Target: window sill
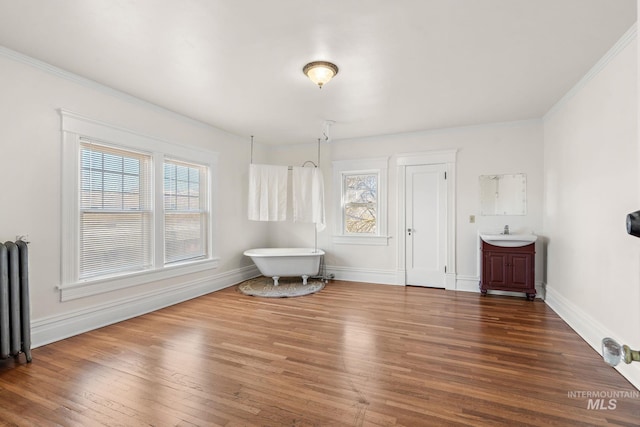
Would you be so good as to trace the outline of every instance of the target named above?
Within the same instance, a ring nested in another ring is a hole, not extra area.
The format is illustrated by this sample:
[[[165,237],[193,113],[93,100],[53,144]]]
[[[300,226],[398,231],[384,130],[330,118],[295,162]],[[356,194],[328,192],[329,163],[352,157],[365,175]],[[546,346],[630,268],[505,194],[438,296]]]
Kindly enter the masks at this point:
[[[333,235],[333,242],[336,244],[364,245],[383,246],[388,246],[388,240],[392,236],[365,236],[337,235]]]
[[[122,289],[193,273],[217,268],[219,264],[219,258],[211,258],[203,260],[167,266],[162,268],[137,272],[104,278],[90,279],[74,283],[70,283],[58,286],[60,293],[60,301],[67,301]]]

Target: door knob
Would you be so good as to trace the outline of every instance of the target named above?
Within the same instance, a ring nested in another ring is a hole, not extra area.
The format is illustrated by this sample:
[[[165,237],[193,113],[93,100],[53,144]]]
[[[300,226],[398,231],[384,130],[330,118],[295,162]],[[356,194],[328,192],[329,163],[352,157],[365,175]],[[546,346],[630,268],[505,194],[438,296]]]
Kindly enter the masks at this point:
[[[413,230],[412,228],[408,228],[407,231],[409,235],[412,235]]]

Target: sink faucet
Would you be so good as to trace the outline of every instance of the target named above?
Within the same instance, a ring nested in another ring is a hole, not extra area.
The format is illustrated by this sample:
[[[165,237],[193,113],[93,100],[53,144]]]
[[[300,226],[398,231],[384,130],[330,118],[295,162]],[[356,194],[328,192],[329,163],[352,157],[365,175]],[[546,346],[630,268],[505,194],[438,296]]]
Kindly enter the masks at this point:
[[[510,226],[506,225],[505,224],[503,234],[505,235],[509,235],[509,227]]]

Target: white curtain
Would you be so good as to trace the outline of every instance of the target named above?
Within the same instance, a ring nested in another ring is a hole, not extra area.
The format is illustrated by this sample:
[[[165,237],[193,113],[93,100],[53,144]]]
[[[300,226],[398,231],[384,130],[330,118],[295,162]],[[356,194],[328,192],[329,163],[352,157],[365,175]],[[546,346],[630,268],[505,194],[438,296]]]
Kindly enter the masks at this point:
[[[249,187],[248,216],[249,220],[260,221],[284,221],[286,218],[287,204],[287,190],[288,166],[280,166],[256,164],[251,164],[249,174]]]
[[[292,181],[293,215],[294,222],[298,222],[315,223],[318,231],[322,231],[326,226],[325,217],[324,194],[324,182],[322,172],[319,168],[301,167],[293,167]]]

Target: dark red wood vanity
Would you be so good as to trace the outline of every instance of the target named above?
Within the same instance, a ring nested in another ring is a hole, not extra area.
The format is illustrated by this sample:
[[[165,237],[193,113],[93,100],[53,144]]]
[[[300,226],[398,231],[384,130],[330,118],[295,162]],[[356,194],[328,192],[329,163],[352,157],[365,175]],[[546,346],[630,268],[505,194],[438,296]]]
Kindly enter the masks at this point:
[[[481,245],[482,257],[480,290],[482,295],[486,295],[488,290],[495,290],[517,292],[521,292],[525,293],[528,300],[534,300],[536,294],[535,283],[535,243],[519,247],[509,247],[495,246],[482,240]]]

